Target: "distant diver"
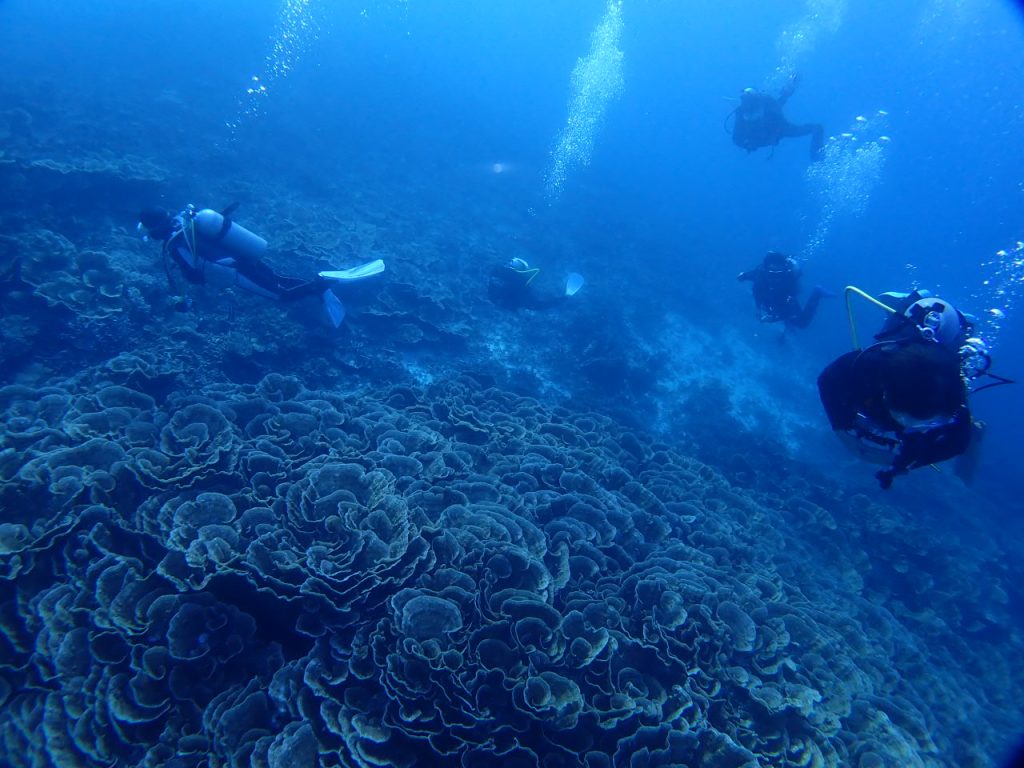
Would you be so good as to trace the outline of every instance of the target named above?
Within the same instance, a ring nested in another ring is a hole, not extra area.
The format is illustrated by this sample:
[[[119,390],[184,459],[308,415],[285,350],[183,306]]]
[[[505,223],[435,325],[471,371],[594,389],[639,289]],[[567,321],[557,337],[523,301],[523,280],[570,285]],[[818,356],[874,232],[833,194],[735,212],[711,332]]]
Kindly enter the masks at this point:
[[[971,336],[973,321],[950,304],[926,291],[882,294],[877,300],[851,287],[853,291],[885,309],[890,315],[872,345],[842,355],[825,368],[818,378],[819,395],[833,430],[848,446],[867,460],[887,465],[875,475],[882,489],[888,489],[897,475],[957,457],[956,474],[969,483],[973,475],[983,425],[973,422],[967,401],[969,393],[1010,381],[988,373],[991,359],[983,340]],[[968,384],[986,375],[997,381],[969,391]]]
[[[769,251],[759,265],[738,275],[738,280],[753,282],[752,291],[759,320],[765,323],[783,322],[786,328],[807,328],[814,317],[822,297],[835,295],[820,286],[815,286],[805,304],[801,306],[799,298],[801,270],[796,260],[776,251]]]
[[[570,273],[565,281],[563,289],[558,292],[544,293],[536,286],[536,278],[540,272],[540,268],[533,268],[523,259],[518,257],[495,267],[491,272],[488,283],[488,296],[493,303],[502,308],[512,310],[519,309],[546,310],[559,306],[579,291],[584,283],[584,278],[577,273]]]
[[[748,87],[741,92],[739,105],[726,119],[733,118],[732,139],[736,145],[750,152],[766,147],[775,147],[784,138],[811,136],[810,157],[812,162],[821,159],[824,145],[824,129],[822,125],[812,123],[797,125],[789,122],[783,113],[783,107],[794,92],[799,82],[799,77],[795,74],[790,77],[777,98],[765,92]]]
[[[167,277],[171,280],[170,265],[178,268],[187,282],[194,285],[233,286],[267,298],[287,302],[309,297],[319,297],[333,326],[339,327],[345,318],[345,308],[331,288],[337,284],[362,280],[384,271],[384,261],[376,260],[348,270],[319,272],[316,277],[306,280],[275,273],[261,258],[267,247],[267,241],[233,221],[230,217],[237,205],[233,205],[221,212],[189,206],[175,216],[160,208],[147,208],[140,213],[138,229],[145,239],[162,240]]]

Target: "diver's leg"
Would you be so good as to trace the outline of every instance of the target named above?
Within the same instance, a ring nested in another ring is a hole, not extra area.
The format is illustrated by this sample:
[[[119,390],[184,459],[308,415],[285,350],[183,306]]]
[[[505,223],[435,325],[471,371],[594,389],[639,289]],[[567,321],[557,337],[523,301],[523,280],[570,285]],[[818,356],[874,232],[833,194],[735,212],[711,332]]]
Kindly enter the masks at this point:
[[[279,294],[278,277],[268,265],[261,261],[254,259],[236,259],[234,267],[238,274],[238,284],[245,289],[258,293],[275,297]]]
[[[249,291],[287,302],[313,296],[319,296],[325,288],[325,282],[321,279],[308,280],[281,275],[277,273],[262,261],[251,260],[238,263],[239,278],[238,285]]]
[[[801,137],[813,133],[816,126],[813,124],[806,124],[798,125],[785,121],[779,128],[779,133],[782,138],[792,138]]]
[[[810,135],[811,139],[810,153],[812,161],[820,159],[824,144],[824,130],[822,125],[818,124],[809,124],[797,125],[787,122],[781,127],[781,137],[786,138],[795,138]]]
[[[970,440],[966,451],[955,459],[954,466],[954,474],[967,485],[971,485],[974,479],[977,468],[982,440],[985,435],[985,423],[977,421],[973,421]]]
[[[277,275],[279,295],[282,301],[292,301],[313,296],[320,296],[327,288],[327,281],[318,277],[308,281],[297,278],[289,277]]]
[[[815,315],[819,305],[821,298],[825,295],[825,291],[816,286],[803,308],[793,316],[789,322],[793,327],[802,329],[808,327]]]
[[[251,279],[245,274],[237,271],[234,284],[246,291],[252,293],[271,299],[276,300],[281,298],[280,292],[274,287],[268,287]]]
[[[819,124],[814,124],[811,136],[810,155],[812,163],[821,159],[823,155],[824,145],[824,130],[823,126]]]

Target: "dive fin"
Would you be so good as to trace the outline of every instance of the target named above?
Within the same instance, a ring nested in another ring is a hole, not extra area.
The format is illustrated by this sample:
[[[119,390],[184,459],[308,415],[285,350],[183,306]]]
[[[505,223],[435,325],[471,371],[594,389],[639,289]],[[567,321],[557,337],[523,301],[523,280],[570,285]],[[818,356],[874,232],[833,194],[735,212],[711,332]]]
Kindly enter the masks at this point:
[[[373,276],[379,274],[385,270],[385,265],[383,261],[379,259],[356,267],[345,270],[335,271],[322,271],[318,273],[321,278],[338,281],[351,282],[362,280]]]
[[[568,297],[574,296],[583,286],[585,281],[581,274],[573,272],[568,275],[565,286],[565,296]]]
[[[224,208],[220,213],[225,218],[230,218],[230,217],[240,205],[241,202],[235,201]]]
[[[953,472],[964,484],[969,486],[973,483],[978,465],[980,451],[985,432],[985,425],[980,422],[973,421],[971,427],[971,435],[966,451],[955,458]]]
[[[329,289],[323,292],[322,297],[326,311],[334,328],[339,328],[345,317],[345,307],[337,296]]]

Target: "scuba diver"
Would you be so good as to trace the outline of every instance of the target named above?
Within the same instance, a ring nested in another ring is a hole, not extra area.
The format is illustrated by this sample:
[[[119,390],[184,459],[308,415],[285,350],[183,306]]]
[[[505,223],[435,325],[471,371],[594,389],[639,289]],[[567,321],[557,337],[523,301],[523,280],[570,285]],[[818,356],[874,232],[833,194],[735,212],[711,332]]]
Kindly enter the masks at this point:
[[[760,265],[739,274],[737,280],[753,282],[752,291],[760,322],[783,322],[786,328],[806,328],[812,321],[822,297],[834,295],[819,286],[815,286],[806,304],[802,308],[798,299],[801,271],[796,260],[776,251],[768,251]]]
[[[749,86],[741,92],[739,105],[726,119],[733,118],[732,139],[736,145],[750,152],[765,147],[776,147],[781,139],[811,135],[810,157],[812,162],[821,159],[824,143],[824,130],[822,125],[810,123],[799,125],[789,122],[783,114],[783,107],[795,91],[800,78],[793,73],[777,98]]]
[[[277,274],[261,258],[267,246],[267,241],[233,221],[230,217],[238,204],[231,205],[223,212],[206,209],[197,210],[190,204],[176,216],[161,208],[147,208],[140,213],[138,228],[144,240],[155,239],[163,242],[162,253],[169,284],[171,280],[170,265],[176,266],[188,283],[195,285],[235,286],[270,299],[288,302],[308,297],[320,297],[333,327],[339,327],[344,319],[345,308],[332,289],[337,283],[358,281],[383,272],[384,262],[377,260],[348,270],[319,272],[316,277],[308,280]],[[185,308],[191,304],[186,299]]]
[[[560,305],[580,291],[584,283],[584,277],[574,272],[569,274],[562,291],[557,293],[541,294],[536,287],[535,280],[540,272],[540,268],[531,268],[524,259],[516,257],[505,263],[497,266],[491,272],[488,284],[488,296],[492,302],[502,308],[511,310],[523,308],[537,310],[546,310]]]
[[[843,354],[823,370],[818,379],[819,394],[833,431],[851,448],[870,461],[887,465],[875,475],[882,489],[890,488],[895,477],[918,468],[957,457],[956,474],[969,483],[976,465],[976,453],[983,426],[972,420],[967,400],[970,393],[1011,381],[988,373],[990,358],[984,341],[971,335],[974,321],[947,302],[924,291],[884,294],[877,300],[851,287],[847,290],[856,292],[891,313],[871,346]],[[986,374],[998,381],[969,391],[968,384]]]

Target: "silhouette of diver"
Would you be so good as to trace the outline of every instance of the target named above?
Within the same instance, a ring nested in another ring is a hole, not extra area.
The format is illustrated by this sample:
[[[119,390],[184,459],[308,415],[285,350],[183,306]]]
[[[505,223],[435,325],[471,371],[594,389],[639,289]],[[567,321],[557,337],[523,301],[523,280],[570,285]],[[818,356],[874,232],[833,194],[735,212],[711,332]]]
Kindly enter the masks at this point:
[[[783,107],[794,92],[799,82],[799,77],[794,74],[789,79],[777,98],[753,88],[747,88],[741,93],[740,104],[728,117],[733,117],[732,140],[738,146],[751,152],[764,147],[775,147],[781,139],[798,137],[811,135],[810,155],[812,162],[820,159],[824,143],[824,130],[822,125],[814,123],[798,125],[789,122],[783,113]]]
[[[534,280],[540,272],[539,268],[533,268],[523,259],[518,257],[494,267],[490,274],[488,282],[488,296],[493,303],[504,309],[514,310],[522,308],[534,310],[547,310],[561,305],[580,290],[584,283],[583,277],[577,273],[570,273],[565,281],[564,289],[554,293],[544,293],[535,289]]]
[[[787,328],[807,328],[814,318],[821,298],[834,295],[820,286],[815,286],[805,305],[801,306],[799,299],[801,269],[794,259],[776,251],[769,251],[759,265],[738,275],[738,280],[753,282],[753,294],[760,322],[783,322]]]

